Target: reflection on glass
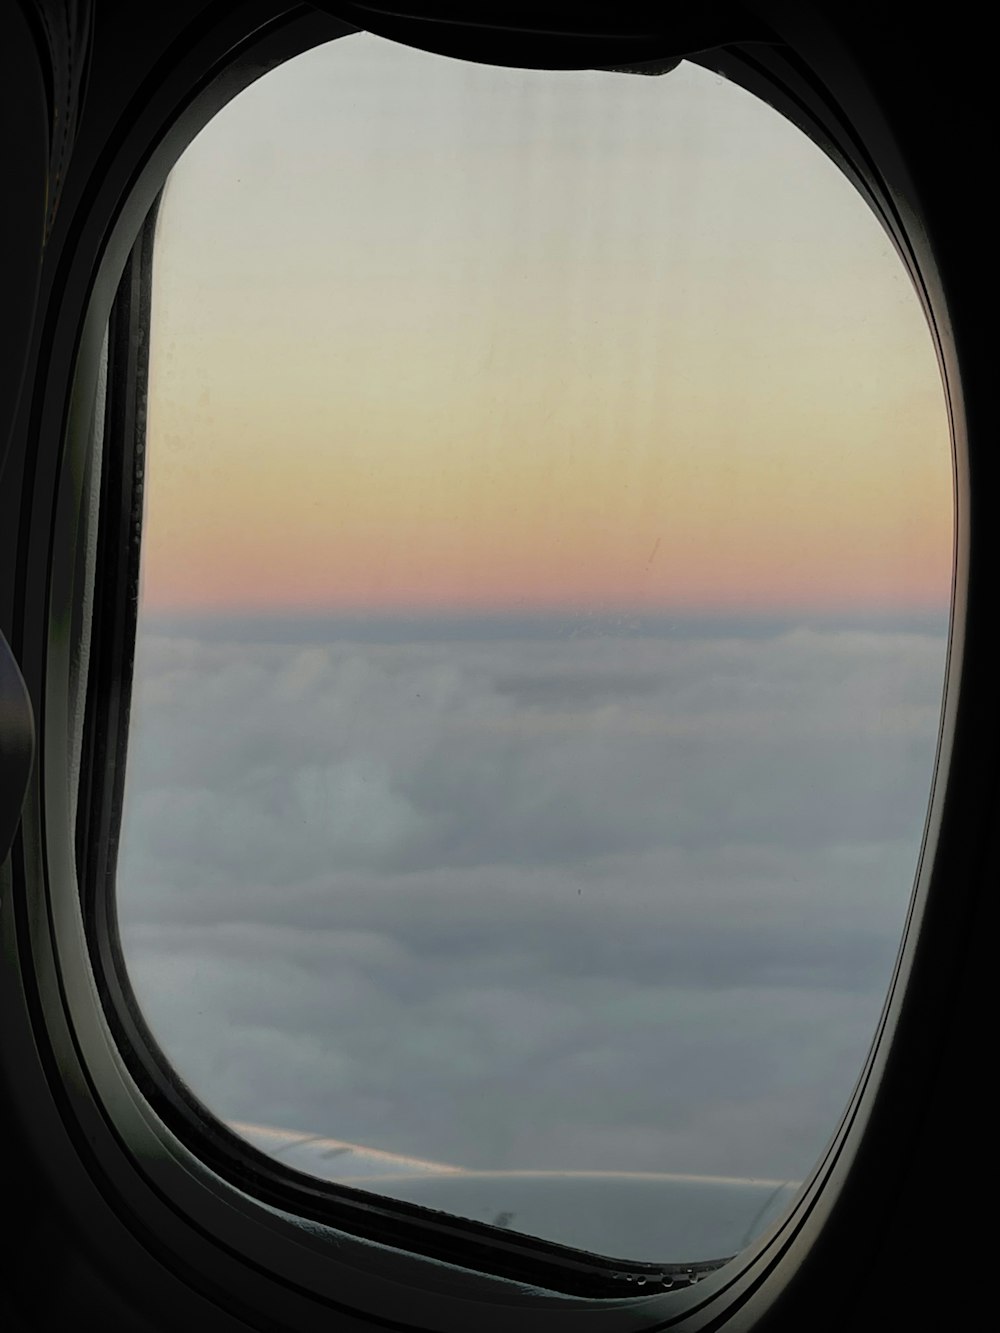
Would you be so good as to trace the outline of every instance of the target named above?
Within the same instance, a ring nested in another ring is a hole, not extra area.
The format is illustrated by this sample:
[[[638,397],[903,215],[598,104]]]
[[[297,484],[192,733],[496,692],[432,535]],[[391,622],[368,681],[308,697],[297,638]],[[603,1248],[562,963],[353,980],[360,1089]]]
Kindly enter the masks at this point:
[[[835,1127],[870,1042],[899,939],[922,832],[939,711],[949,594],[951,498],[947,426],[930,340],[906,275],[866,205],[817,149],[762,103],[691,64],[663,78],[505,70],[446,61],[358,34],[302,56],[240,95],[190,147],[167,186],[156,250],[142,607],[118,894],[127,962],[150,1026],[182,1076],[216,1113],[299,1168],[606,1253],[668,1262],[730,1253],[776,1213]]]

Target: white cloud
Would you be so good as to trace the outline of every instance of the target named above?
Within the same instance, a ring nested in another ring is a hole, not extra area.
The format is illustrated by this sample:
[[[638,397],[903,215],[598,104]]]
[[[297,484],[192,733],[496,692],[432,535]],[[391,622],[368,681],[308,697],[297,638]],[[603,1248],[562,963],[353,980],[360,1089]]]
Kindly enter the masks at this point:
[[[933,635],[804,629],[768,636],[453,638],[446,642],[243,642],[148,635],[140,649],[119,888],[126,957],[147,1018],[183,1077],[217,1112],[469,1166],[699,1171],[790,1177],[805,1171],[835,1126],[870,1040],[895,954],[918,852],[936,734],[944,642]]]

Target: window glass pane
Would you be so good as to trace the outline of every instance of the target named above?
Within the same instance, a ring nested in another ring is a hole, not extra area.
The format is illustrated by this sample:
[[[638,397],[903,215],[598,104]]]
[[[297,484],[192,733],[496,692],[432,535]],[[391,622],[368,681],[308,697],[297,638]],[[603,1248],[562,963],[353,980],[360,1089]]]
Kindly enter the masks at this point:
[[[179,1073],[212,1110],[300,1168],[621,1257],[683,1262],[735,1251],[786,1196],[774,1189],[805,1174],[835,1127],[863,1062],[886,990],[916,867],[939,720],[951,572],[951,462],[943,398],[928,331],[905,271],[864,201],[815,146],[762,102],[689,63],[663,78],[478,68],[357,35],[301,56],[244,91],[193,143],[168,182],[156,239],[142,595],[118,894],[126,963],[149,1024]]]

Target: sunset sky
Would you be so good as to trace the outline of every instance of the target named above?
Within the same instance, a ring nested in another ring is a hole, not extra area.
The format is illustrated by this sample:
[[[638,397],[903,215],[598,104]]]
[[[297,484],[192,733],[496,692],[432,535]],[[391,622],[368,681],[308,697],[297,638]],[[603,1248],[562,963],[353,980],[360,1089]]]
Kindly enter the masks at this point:
[[[920,610],[947,605],[951,562],[951,473],[944,405],[929,334],[906,274],[866,204],[820,151],[761,101],[690,64],[662,78],[507,70],[458,63],[357,34],[311,52],[259,81],[219,114],[185,154],[167,185],[156,244],[144,589],[147,610],[700,610]]]

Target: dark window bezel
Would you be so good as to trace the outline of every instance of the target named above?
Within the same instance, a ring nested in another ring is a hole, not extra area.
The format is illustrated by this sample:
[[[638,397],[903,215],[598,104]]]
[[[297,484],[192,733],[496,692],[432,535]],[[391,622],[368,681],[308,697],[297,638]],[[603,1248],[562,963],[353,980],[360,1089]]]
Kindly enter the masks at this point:
[[[60,606],[59,572],[72,568],[72,522],[57,523],[48,538],[35,536],[35,545],[43,549],[48,540],[48,558],[41,557],[44,581],[52,590],[51,600],[45,598],[50,620],[38,645],[48,644],[45,719],[49,735],[42,737],[44,793],[36,788],[33,808],[26,813],[26,834],[15,860],[15,878],[42,886],[31,920],[20,918],[18,938],[25,962],[34,958],[34,967],[25,969],[25,978],[34,975],[37,985],[32,1024],[47,1038],[52,1062],[49,1067],[53,1084],[63,1087],[60,1116],[83,1161],[89,1156],[92,1177],[105,1180],[107,1199],[117,1198],[121,1217],[122,1180],[135,1173],[136,1146],[130,1139],[126,1111],[142,1120],[149,1112],[140,1087],[130,1087],[126,1070],[121,1069],[121,1087],[113,1089],[101,1085],[108,1072],[99,1070],[93,1057],[95,1045],[107,1040],[102,1032],[100,1007],[86,1015],[88,982],[93,982],[77,959],[60,946],[70,939],[72,910],[51,877],[67,878],[66,850],[46,843],[46,835],[58,817],[58,800],[51,788],[60,783],[60,706],[57,696],[60,683],[60,658],[65,656],[65,612]],[[897,1049],[900,1045],[900,1030],[907,1008],[927,1001],[910,1001],[902,983],[918,964],[926,969],[926,928],[919,937],[910,929],[900,959],[893,991],[881,1024],[880,1033],[854,1099],[838,1135],[789,1219],[775,1235],[737,1260],[724,1271],[691,1290],[691,1299],[680,1301],[671,1298],[673,1313],[656,1323],[627,1321],[621,1327],[664,1327],[672,1325],[696,1328],[711,1320],[713,1326],[733,1312],[732,1306],[760,1292],[788,1261],[795,1248],[807,1250],[832,1215],[844,1212],[846,1198],[849,1202],[850,1186],[837,1184],[852,1158],[859,1158],[872,1151],[871,1121],[877,1121],[877,1090],[892,1076],[893,1051],[885,1038],[892,1036]],[[738,51],[723,51],[702,60],[755,90],[766,89],[767,99],[817,137],[827,139],[825,146],[843,157],[862,178],[876,201],[920,289],[943,360],[955,422],[955,435],[959,464],[957,495],[960,509],[969,502],[967,480],[962,468],[964,438],[961,427],[957,359],[947,326],[942,326],[935,312],[948,309],[940,291],[935,289],[933,254],[920,255],[912,237],[913,225],[894,204],[894,189],[865,161],[858,161],[852,138],[865,142],[866,135],[842,135],[843,124],[852,125],[845,113],[833,114],[827,94],[816,95],[817,77],[801,62],[776,48],[767,52],[768,59],[762,62],[758,52],[752,61]],[[86,398],[88,377],[95,360],[94,344],[111,307],[111,290],[116,286],[115,268],[120,272],[139,218],[162,179],[164,161],[172,154],[176,158],[181,137],[190,138],[196,114],[179,131],[180,119],[173,122],[174,140],[165,152],[166,137],[159,140],[160,161],[151,166],[148,144],[163,133],[164,119],[154,128],[146,125],[147,145],[132,143],[132,167],[129,171],[129,153],[124,154],[125,175],[130,177],[126,208],[119,208],[114,234],[91,238],[90,275],[95,271],[97,256],[103,252],[100,276],[90,292],[90,310],[79,337],[57,328],[52,333],[62,333],[64,374],[76,365],[77,396]],[[239,56],[254,52],[242,69],[231,62],[232,46],[225,56],[225,72],[216,74],[216,83],[207,96],[221,104],[256,72],[253,61],[259,61],[262,50],[276,51],[283,40],[289,55],[310,22],[317,27],[315,16],[299,14],[275,21],[274,30],[243,43]],[[961,643],[964,624],[963,580],[968,558],[960,540],[958,548],[954,643]],[[91,280],[80,272],[87,261],[87,245],[79,244],[76,256],[70,247],[63,284],[71,287],[70,278],[76,278],[77,289]],[[166,1158],[184,1144],[182,1137],[174,1145],[168,1123],[154,1116],[148,1123]],[[44,514],[46,494],[55,496],[55,482],[60,468],[52,466],[51,475],[34,474],[34,497]],[[958,696],[952,680],[944,726],[945,753],[954,736]],[[937,834],[945,809],[945,793],[938,788],[928,824],[932,834]],[[72,454],[73,416],[81,423],[89,419],[85,405],[74,409],[66,398],[68,418],[68,459]],[[30,621],[35,602],[25,591],[21,605],[21,638],[30,637]],[[191,1142],[193,1158],[211,1162],[212,1141],[202,1137]],[[107,199],[94,204],[89,217],[107,229]],[[915,899],[915,917],[925,910],[929,880],[925,875]],[[73,499],[64,484],[57,499],[57,518],[63,518]],[[545,1311],[546,1327],[556,1328],[560,1313],[555,1306]],[[184,1214],[180,1192],[166,1202],[176,1215]],[[133,1214],[133,1230],[152,1236],[148,1226]],[[108,1143],[117,1143],[121,1160],[112,1164]],[[36,848],[46,847],[48,865],[39,864]],[[113,1066],[121,1055],[112,1044],[107,1061]],[[74,308],[82,312],[83,306],[78,289],[76,305],[70,302],[68,321]],[[31,562],[31,534],[26,539],[24,562]],[[419,1326],[382,1320],[382,1327]],[[67,1052],[75,1053],[75,1069],[68,1068]],[[51,436],[54,407],[47,408]],[[154,1248],[162,1248],[162,1238],[149,1240]],[[953,664],[953,676],[960,666],[957,652]],[[691,1304],[696,1292],[701,1314]],[[102,1148],[95,1145],[102,1134],[107,1142]],[[36,835],[27,854],[24,843]],[[294,42],[288,40],[292,29],[298,29]],[[304,41],[300,50],[322,38]],[[47,906],[39,917],[36,910],[44,902]],[[218,1298],[231,1306],[231,1295]],[[580,1310],[570,1314],[570,1328]],[[19,904],[19,910],[26,911],[29,904]],[[72,1088],[73,1079],[79,1080],[79,1088]],[[205,111],[204,97],[198,115]],[[50,585],[49,568],[55,572]],[[635,1313],[636,1302],[627,1303]],[[247,1152],[238,1139],[241,1154]],[[859,1129],[868,1128],[867,1137]],[[190,80],[190,68],[184,75]]]

